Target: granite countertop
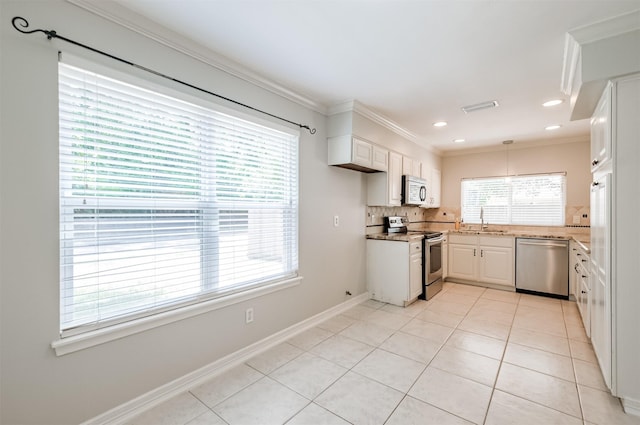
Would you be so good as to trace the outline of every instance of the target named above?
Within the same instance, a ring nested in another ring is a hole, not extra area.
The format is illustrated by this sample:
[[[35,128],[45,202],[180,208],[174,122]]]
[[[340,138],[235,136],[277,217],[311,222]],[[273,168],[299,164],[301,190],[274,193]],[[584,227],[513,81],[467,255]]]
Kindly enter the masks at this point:
[[[537,232],[513,231],[493,231],[465,230],[449,230],[448,234],[478,235],[505,236],[535,238],[570,240],[574,238],[569,235],[559,235],[545,234]]]
[[[588,239],[583,235],[561,235],[545,234],[533,231],[529,232],[523,231],[485,231],[461,229],[462,230],[448,230],[440,231],[444,234],[477,235],[501,236],[521,237],[566,240],[573,240],[579,244],[586,253],[590,253],[590,244]],[[419,241],[425,236],[414,233],[377,233],[366,235],[367,239],[409,242]]]
[[[423,239],[424,235],[420,234],[402,233],[379,233],[367,235],[367,239],[384,240],[392,241],[411,242],[419,241]]]
[[[581,246],[581,247],[585,252],[585,253],[589,254],[591,253],[590,246],[590,241],[584,241],[579,239],[573,238],[573,240]]]
[[[487,235],[521,237],[534,238],[549,239],[568,240],[572,240],[579,244],[586,253],[590,253],[590,243],[588,238],[583,235],[561,235],[545,234],[533,231],[528,232],[524,231],[489,231],[467,230],[448,230],[447,234],[456,234]]]

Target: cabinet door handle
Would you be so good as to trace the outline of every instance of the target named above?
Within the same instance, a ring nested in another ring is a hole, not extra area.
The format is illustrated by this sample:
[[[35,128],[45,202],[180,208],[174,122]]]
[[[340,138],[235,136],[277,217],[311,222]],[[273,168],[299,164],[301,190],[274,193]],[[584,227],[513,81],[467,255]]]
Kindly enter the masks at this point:
[[[594,187],[598,186],[599,184],[599,182],[595,181],[597,182],[593,182],[592,185]]]
[[[481,250],[481,257],[483,257],[483,250]]]
[[[583,290],[581,290],[581,293],[586,294],[587,292]]]
[[[581,275],[582,278],[586,278],[588,276],[584,275]]]
[[[600,162],[598,161],[600,160],[594,159],[591,164],[593,165],[591,166],[594,166],[598,164]]]
[[[581,260],[583,263],[586,262],[588,261],[584,259]]]
[[[476,249],[474,249],[473,254],[474,258],[476,255]]]

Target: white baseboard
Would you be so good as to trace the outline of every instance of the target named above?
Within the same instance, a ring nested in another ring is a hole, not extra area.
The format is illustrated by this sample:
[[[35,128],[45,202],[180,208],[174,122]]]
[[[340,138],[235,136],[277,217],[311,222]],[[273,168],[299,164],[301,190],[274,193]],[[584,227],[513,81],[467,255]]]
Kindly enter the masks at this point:
[[[125,423],[141,413],[158,405],[183,392],[195,387],[265,351],[318,324],[370,298],[370,294],[366,292],[349,300],[302,321],[215,361],[199,369],[185,375],[118,406],[83,423],[82,425],[120,425]]]
[[[631,415],[640,417],[640,400],[631,399],[627,398],[623,398],[621,399],[624,411],[628,414]]]

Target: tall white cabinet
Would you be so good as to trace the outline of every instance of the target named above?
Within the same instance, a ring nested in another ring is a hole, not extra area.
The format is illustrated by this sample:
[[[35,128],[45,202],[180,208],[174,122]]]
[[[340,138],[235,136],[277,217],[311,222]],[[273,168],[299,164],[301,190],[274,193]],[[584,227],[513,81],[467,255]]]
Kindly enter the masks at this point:
[[[640,355],[640,339],[638,329],[640,321],[640,257],[639,253],[640,229],[637,216],[640,211],[640,73],[611,81],[607,86],[591,120],[592,130],[592,161],[593,181],[591,189],[591,285],[592,289],[590,310],[591,340],[600,367],[606,382],[612,393],[622,398],[625,410],[640,414],[640,369],[638,362]]]

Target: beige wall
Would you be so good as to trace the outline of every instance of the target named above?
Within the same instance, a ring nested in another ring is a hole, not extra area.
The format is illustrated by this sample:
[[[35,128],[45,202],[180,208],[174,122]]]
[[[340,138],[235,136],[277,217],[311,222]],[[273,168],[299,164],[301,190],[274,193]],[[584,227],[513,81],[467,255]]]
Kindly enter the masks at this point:
[[[362,173],[327,166],[326,117],[166,47],[61,0],[36,1],[2,0],[0,4],[1,57],[0,82],[2,115],[0,125],[0,424],[72,424],[81,422],[202,367],[346,300],[348,289],[354,296],[365,292],[365,241],[366,181]],[[34,28],[55,29],[62,35],[136,61],[141,64],[284,117],[316,127],[317,135],[302,131],[300,141],[299,265],[303,281],[297,286],[59,357],[49,345],[59,337],[58,129],[57,94],[57,49],[88,54],[61,41],[48,41],[43,34],[22,35],[11,27],[10,18],[24,15]],[[249,325],[244,324],[244,310],[250,306],[255,310],[255,321]],[[340,228],[333,227],[333,215],[340,215]]]
[[[489,151],[451,154],[442,158],[442,191],[441,206],[448,208],[459,209],[461,194],[461,178],[499,176],[519,174],[529,174],[553,172],[567,172],[567,195],[566,200],[567,206],[579,207],[589,207],[589,202],[591,176],[590,171],[590,147],[588,137],[583,141],[564,142],[559,140],[551,144],[547,141],[537,144],[528,144],[524,146],[518,146],[517,142],[509,146],[501,145],[494,150]]]

